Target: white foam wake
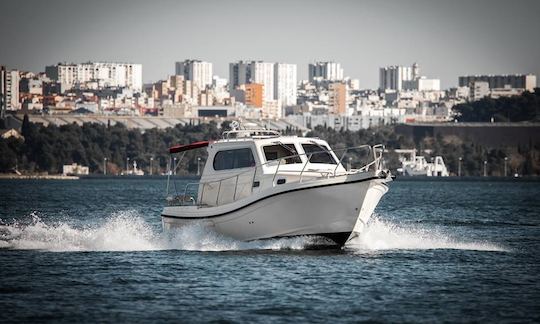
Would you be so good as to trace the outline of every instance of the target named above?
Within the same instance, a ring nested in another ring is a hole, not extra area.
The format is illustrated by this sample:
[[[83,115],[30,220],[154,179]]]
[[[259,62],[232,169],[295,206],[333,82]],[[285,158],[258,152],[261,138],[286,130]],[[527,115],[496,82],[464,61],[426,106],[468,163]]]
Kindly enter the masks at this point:
[[[362,233],[357,237],[348,242],[345,248],[355,250],[417,250],[440,249],[477,250],[478,251],[509,251],[503,247],[487,242],[476,242],[461,238],[458,239],[452,236],[432,228],[425,228],[418,226],[403,226],[379,219],[375,214]]]
[[[117,213],[109,218],[101,226],[77,228],[64,222],[46,223],[37,216],[33,216],[33,220],[28,224],[17,223],[0,226],[0,247],[12,249],[32,249],[54,251],[115,251],[148,250],[160,249],[160,244],[150,226],[140,217],[135,216],[132,212]]]
[[[215,251],[261,249],[302,249],[312,242],[312,238],[304,237],[247,242],[238,241],[218,234],[199,224],[190,225],[176,231],[165,234],[161,232],[156,232],[141,216],[134,212],[122,212],[113,215],[105,220],[103,224],[96,226],[79,228],[63,222],[49,223],[44,222],[37,216],[33,216],[33,220],[28,224],[15,223],[7,225],[0,225],[0,248],[9,249],[21,249],[55,251],[130,251],[171,250],[175,249],[182,250]]]
[[[34,215],[32,221],[26,224],[18,223],[4,224],[0,219],[0,249],[26,249],[52,251],[133,251],[166,250],[219,251],[238,250],[267,249],[271,250],[292,249],[297,250],[316,245],[318,239],[311,237],[302,237],[243,242],[221,235],[200,224],[186,226],[176,231],[165,233],[156,230],[145,221],[143,217],[135,212],[118,212],[105,219],[103,223],[95,226],[77,227],[64,222],[48,223]],[[348,243],[345,248],[351,250],[395,250],[452,249],[490,251],[508,251],[502,247],[486,242],[474,242],[453,238],[435,230],[417,227],[406,227],[382,220],[374,216],[361,235]]]

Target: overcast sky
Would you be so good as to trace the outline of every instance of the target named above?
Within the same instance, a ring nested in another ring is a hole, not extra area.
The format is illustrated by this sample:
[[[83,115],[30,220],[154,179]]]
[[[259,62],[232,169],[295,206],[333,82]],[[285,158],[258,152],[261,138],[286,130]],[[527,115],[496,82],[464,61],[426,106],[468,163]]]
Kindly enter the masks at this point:
[[[275,61],[298,64],[299,79],[307,78],[307,63],[317,60],[333,60],[341,63],[347,76],[359,79],[362,87],[376,88],[378,84],[378,70],[379,66],[420,64],[421,74],[441,80],[443,87],[455,86],[459,75],[471,74],[530,73],[540,74],[540,0],[487,1],[457,0],[447,1],[422,0],[370,1],[295,1],[291,0],[251,1],[236,0],[194,1],[165,0],[141,1],[2,0],[0,4],[0,63],[14,69],[44,71],[44,66],[60,62],[107,61],[125,61],[143,64],[144,82],[155,81],[174,73],[174,62],[190,58],[214,62],[214,74],[228,78],[228,63],[240,59]]]

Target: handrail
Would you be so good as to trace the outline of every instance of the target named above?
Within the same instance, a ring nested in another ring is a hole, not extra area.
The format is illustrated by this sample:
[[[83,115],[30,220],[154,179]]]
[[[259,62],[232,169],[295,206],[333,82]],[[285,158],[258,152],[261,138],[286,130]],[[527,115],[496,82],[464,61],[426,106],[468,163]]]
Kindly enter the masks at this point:
[[[239,175],[236,176],[235,188],[233,196],[233,201],[237,200],[236,199],[236,194],[238,185]]]
[[[173,160],[171,156],[169,158],[167,174],[167,186],[166,191],[168,196],[170,185],[170,178],[173,172],[175,173],[177,168],[180,164],[184,157],[186,153],[187,152],[183,151],[180,157],[180,159],[178,159],[178,163],[174,164],[174,166],[171,164],[173,164]],[[176,184],[173,180],[173,184],[175,188],[175,193],[177,192],[176,185]],[[176,157],[175,156],[174,161],[176,161]],[[172,165],[172,169],[171,167]]]
[[[332,176],[335,178],[337,170],[342,163],[342,161],[347,152],[354,149],[369,148],[368,157],[373,152],[373,161],[354,171],[348,171],[344,174],[363,172],[366,172],[371,166],[376,165],[376,170],[380,169],[380,165],[384,148],[383,144],[378,144],[373,146],[365,145],[356,146],[356,147],[343,148],[335,150],[331,149],[308,153],[301,153],[287,156],[257,164],[249,169],[229,177],[218,180],[192,183],[188,183],[184,189],[184,197],[186,196],[188,187],[196,185],[198,186],[202,186],[202,190],[198,204],[199,206],[203,199],[204,194],[204,190],[207,184],[219,182],[219,191],[221,190],[221,182],[235,178],[236,178],[236,183],[233,197],[233,201],[236,201],[236,198],[238,182],[239,177],[250,172],[253,172],[253,177],[251,185],[251,190],[253,193],[254,184],[256,177],[257,169],[277,162],[277,166],[272,179],[272,185],[275,186],[275,180],[279,171],[282,161],[296,157],[308,156],[306,161],[300,172],[300,177],[299,182],[302,182],[304,172],[307,166],[310,162],[313,155],[318,154],[327,153],[326,154],[344,151],[333,172],[331,172]],[[219,202],[219,192],[218,193],[216,199],[216,207]],[[294,170],[288,172],[299,172]]]
[[[265,136],[274,137],[278,137],[281,135],[278,131],[265,129],[236,129],[234,130],[226,131],[222,133],[222,138],[225,139],[231,139],[229,135],[236,134],[243,134],[247,133],[250,137],[260,137]]]
[[[299,182],[302,183],[303,175],[303,173],[313,154],[310,154],[304,165],[300,174],[300,177]]]
[[[282,159],[281,158],[278,160],[278,164],[275,172],[273,176],[272,182],[273,184],[277,175],[277,173],[279,169]]]
[[[251,192],[253,193],[253,191],[256,175],[257,167],[254,167],[253,179],[252,180]]]
[[[344,152],[341,157],[338,164],[336,166],[334,170],[333,175],[335,176],[337,170],[340,164],[341,166],[342,164],[343,158],[344,158],[349,150],[353,148],[345,148]],[[372,147],[368,145],[363,145],[359,147],[356,148],[367,147],[368,147],[371,154]]]

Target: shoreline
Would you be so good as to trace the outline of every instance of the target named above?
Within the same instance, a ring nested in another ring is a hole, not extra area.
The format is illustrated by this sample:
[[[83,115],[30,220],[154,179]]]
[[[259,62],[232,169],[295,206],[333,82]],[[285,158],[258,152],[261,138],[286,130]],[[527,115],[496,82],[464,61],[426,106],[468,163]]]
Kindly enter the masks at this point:
[[[398,175],[394,181],[421,181],[419,182],[426,181],[453,182],[457,182],[461,181],[466,182],[540,182],[540,177],[534,176],[508,177],[500,176],[457,176],[439,177],[417,176],[400,176]]]
[[[0,174],[0,180],[6,179],[7,180],[106,180],[166,180],[168,175],[146,175],[142,176],[124,175],[107,175],[95,174],[74,176],[54,175],[27,175],[5,174]],[[460,176],[438,177],[416,176],[400,176],[398,175],[394,181],[403,182],[401,181],[424,182],[430,181],[443,182],[450,182],[461,181],[465,182],[469,181],[474,182],[540,182],[540,177],[532,176],[514,177],[492,176]],[[201,177],[194,175],[178,175],[174,176],[171,176],[171,180],[197,180]]]
[[[0,174],[0,179],[21,180],[79,180],[80,178],[79,176],[75,176],[53,175],[28,175],[6,174]]]
[[[6,174],[0,174],[0,180],[4,179],[13,180],[102,180],[106,179],[119,180],[166,180],[168,175],[146,175],[142,176],[130,175],[113,175],[91,174],[87,175],[67,176],[59,174],[55,175],[28,175]],[[201,177],[198,176],[184,175],[178,175],[174,176],[171,176],[171,179],[178,180],[197,180]]]

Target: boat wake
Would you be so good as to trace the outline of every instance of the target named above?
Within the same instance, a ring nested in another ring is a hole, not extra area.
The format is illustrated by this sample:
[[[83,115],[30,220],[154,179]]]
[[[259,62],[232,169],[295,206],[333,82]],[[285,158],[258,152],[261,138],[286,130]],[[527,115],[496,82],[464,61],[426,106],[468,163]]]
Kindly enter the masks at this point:
[[[361,235],[349,241],[345,248],[353,250],[413,250],[449,249],[464,250],[487,251],[493,251],[508,252],[507,248],[488,242],[481,242],[469,241],[462,238],[457,238],[432,228],[419,227],[398,225],[381,219],[374,214]]]
[[[173,232],[163,233],[148,224],[140,214],[128,211],[112,214],[101,225],[77,227],[64,222],[47,223],[36,215],[32,215],[32,221],[25,223],[14,222],[7,224],[0,219],[0,249],[57,251],[141,251],[164,250],[219,251],[250,250],[300,250],[317,245],[317,238],[311,237],[286,238],[244,242],[223,236],[200,224],[193,224]],[[345,249],[362,251],[397,250],[451,249],[489,251],[507,251],[503,248],[487,242],[463,242],[429,229],[403,227],[380,219],[374,216],[360,237],[355,238],[346,245]]]
[[[160,243],[152,229],[143,219],[130,212],[125,212],[112,215],[104,223],[99,226],[76,227],[65,222],[59,222],[49,223],[44,221],[38,216],[33,213],[31,222],[25,223],[15,222],[8,225],[0,224],[0,248],[57,251],[121,251],[152,250],[161,249]]]
[[[42,220],[39,216],[33,215],[31,222],[24,224],[16,222],[7,225],[0,220],[0,249],[29,250],[39,250],[60,252],[67,251],[137,251],[170,250],[219,251],[264,249],[268,250],[295,249],[303,249],[314,242],[314,237],[300,237],[248,242],[239,241],[221,235],[200,224],[194,224],[172,232],[164,233],[158,231],[145,221],[142,216],[134,212],[120,212],[109,217],[101,225],[89,227],[77,227],[64,222],[48,223]]]

